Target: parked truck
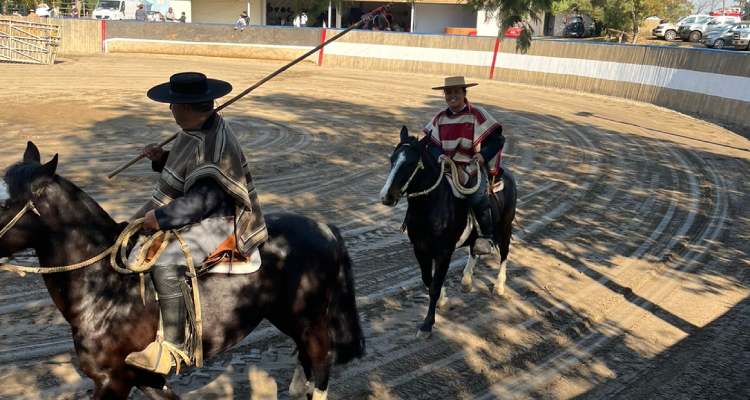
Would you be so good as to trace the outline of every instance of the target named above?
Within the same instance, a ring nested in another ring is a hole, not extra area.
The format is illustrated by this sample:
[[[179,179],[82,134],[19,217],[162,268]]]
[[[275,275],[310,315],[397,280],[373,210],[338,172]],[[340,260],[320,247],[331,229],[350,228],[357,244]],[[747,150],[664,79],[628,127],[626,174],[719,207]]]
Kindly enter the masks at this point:
[[[169,8],[173,8],[173,11],[178,18],[183,11],[187,12],[189,21],[190,1],[151,0],[100,0],[92,13],[92,18],[102,20],[126,20],[135,19],[135,13],[139,5],[143,4],[146,12],[150,14],[157,14],[162,17],[165,16]]]
[[[92,13],[92,18],[102,20],[112,20],[135,19],[135,14],[137,7],[142,2],[137,0],[100,0]]]

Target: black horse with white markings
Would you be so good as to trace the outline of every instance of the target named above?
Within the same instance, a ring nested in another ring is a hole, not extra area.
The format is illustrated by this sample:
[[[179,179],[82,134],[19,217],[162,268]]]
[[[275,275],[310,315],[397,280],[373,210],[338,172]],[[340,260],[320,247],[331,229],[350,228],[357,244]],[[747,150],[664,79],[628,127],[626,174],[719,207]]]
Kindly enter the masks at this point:
[[[345,363],[364,354],[365,344],[356,305],[351,260],[339,232],[335,227],[293,214],[269,214],[266,219],[270,239],[260,248],[262,267],[258,272],[246,275],[204,274],[199,280],[203,310],[203,349],[206,356],[211,357],[237,344],[265,319],[294,340],[299,350],[299,364],[290,387],[290,395],[326,399],[331,365]],[[87,267],[73,271],[43,275],[44,282],[54,302],[71,327],[74,345],[82,371],[95,382],[94,399],[126,399],[134,386],[153,399],[173,399],[178,397],[165,386],[165,377],[126,365],[125,358],[128,354],[142,349],[155,338],[159,322],[159,307],[149,290],[143,303],[140,295],[138,275],[120,275],[109,266],[109,257]],[[49,163],[41,164],[39,150],[30,141],[22,160],[8,169],[0,186],[7,186],[5,199],[0,199],[0,230],[6,231],[0,238],[0,257],[9,257],[23,249],[34,249],[42,267],[69,265],[91,259],[111,246],[127,224],[116,223],[93,199],[71,182],[56,174],[57,154]]]
[[[418,336],[429,335],[435,322],[435,314],[439,299],[443,303],[446,298],[444,282],[454,250],[464,246],[472,247],[478,235],[473,226],[468,224],[470,208],[466,200],[455,197],[448,181],[443,178],[442,167],[429,151],[429,140],[426,136],[420,140],[408,134],[407,127],[402,127],[400,141],[391,155],[391,170],[381,193],[381,203],[394,207],[402,197],[408,197],[408,206],[405,224],[417,259],[420,266],[423,284],[428,288],[430,300],[427,316],[419,328]],[[504,189],[495,195],[492,203],[495,226],[495,242],[499,244],[500,256],[500,270],[494,291],[500,295],[504,294],[506,275],[506,265],[509,252],[513,221],[515,217],[517,198],[516,184],[512,174],[506,170],[502,176]],[[473,269],[477,258],[470,251],[470,256],[464,271],[462,282],[465,290],[471,290]]]

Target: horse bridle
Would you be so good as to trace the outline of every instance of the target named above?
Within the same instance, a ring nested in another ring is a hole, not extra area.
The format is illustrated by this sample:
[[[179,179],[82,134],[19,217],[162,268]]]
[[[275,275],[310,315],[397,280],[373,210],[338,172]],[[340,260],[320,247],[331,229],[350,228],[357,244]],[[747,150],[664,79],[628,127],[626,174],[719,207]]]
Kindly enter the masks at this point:
[[[436,181],[430,188],[416,193],[407,193],[409,187],[412,181],[418,172],[425,168],[420,154],[420,156],[418,163],[410,177],[400,191],[401,197],[406,194],[407,198],[413,198],[429,194],[439,186],[442,180],[446,165],[448,166],[451,172],[450,176],[453,181],[453,186],[457,191],[463,195],[470,195],[476,192],[480,186],[480,180],[478,179],[475,185],[470,188],[463,187],[458,180],[458,174],[456,164],[451,160],[447,158],[442,159],[440,163],[440,172]],[[482,169],[481,164],[476,158],[474,161],[477,165],[477,169]],[[411,147],[411,144],[403,144],[404,147]]]
[[[25,205],[0,231],[0,239],[17,224],[16,223],[29,211],[33,211],[38,217],[40,214],[33,202],[34,201],[29,200]]]
[[[401,189],[400,192],[401,196],[407,194],[407,191],[411,183],[415,177],[418,172],[423,169],[424,169],[424,164],[423,164],[421,156],[420,157],[418,163],[411,175],[405,184]],[[405,143],[407,144],[402,144],[402,147],[411,147],[411,144]]]

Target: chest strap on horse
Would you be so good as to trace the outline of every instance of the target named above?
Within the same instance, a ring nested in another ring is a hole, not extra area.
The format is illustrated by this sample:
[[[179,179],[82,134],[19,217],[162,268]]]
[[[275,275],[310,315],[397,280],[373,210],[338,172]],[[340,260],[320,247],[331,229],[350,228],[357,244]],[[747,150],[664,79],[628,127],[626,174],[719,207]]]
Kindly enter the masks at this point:
[[[453,188],[461,195],[466,196],[471,195],[478,191],[481,183],[478,178],[475,185],[471,187],[464,187],[460,182],[458,168],[455,162],[449,158],[443,158],[440,163],[440,168],[436,182],[432,186],[425,190],[419,192],[406,194],[408,198],[413,198],[423,196],[428,194],[435,190],[440,184],[445,176],[445,169],[448,168],[449,172],[447,175]],[[480,164],[478,160],[474,160],[478,168]],[[420,163],[415,171],[415,172],[422,168]],[[408,184],[403,187],[407,188]]]

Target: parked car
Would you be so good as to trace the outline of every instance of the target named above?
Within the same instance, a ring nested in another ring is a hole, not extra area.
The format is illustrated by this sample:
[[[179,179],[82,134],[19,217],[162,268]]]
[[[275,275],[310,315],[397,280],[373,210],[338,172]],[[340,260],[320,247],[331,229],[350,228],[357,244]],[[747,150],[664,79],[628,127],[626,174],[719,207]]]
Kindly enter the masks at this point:
[[[734,32],[733,45],[736,50],[750,50],[750,27],[745,29],[739,29]]]
[[[566,24],[563,31],[563,37],[576,37],[580,38],[587,37],[591,36],[593,29],[591,26],[586,26],[584,19],[580,16],[573,16]]]
[[[688,17],[686,17],[674,23],[663,21],[657,27],[652,30],[652,35],[657,38],[662,38],[666,40],[671,41],[676,39],[678,35],[677,33],[679,24]]]
[[[741,18],[734,16],[721,16],[713,17],[705,15],[703,16],[696,16],[695,20],[691,22],[687,20],[680,25],[678,29],[678,33],[683,41],[699,42],[704,34],[711,30],[718,28],[729,23],[739,23]]]
[[[738,30],[750,28],[750,22],[744,22],[739,24],[730,24],[718,29],[710,31],[704,35],[701,41],[706,47],[720,49],[732,46],[733,44],[734,33]]]
[[[524,29],[523,27],[517,27],[513,26],[508,28],[507,29],[504,34],[505,39],[506,38],[517,38],[520,36]]]

